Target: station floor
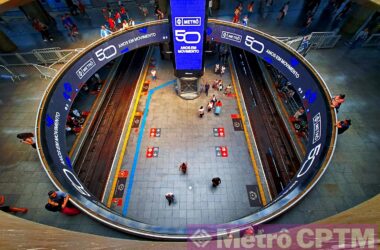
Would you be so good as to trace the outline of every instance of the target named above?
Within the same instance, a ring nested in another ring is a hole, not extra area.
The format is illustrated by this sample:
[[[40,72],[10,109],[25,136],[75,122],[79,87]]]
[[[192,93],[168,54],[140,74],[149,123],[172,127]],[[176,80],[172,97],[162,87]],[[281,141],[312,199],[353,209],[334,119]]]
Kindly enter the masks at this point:
[[[306,57],[323,77],[333,94],[346,93],[346,100],[338,115],[338,119],[352,118],[352,127],[339,137],[333,159],[321,180],[305,198],[283,215],[272,221],[272,223],[294,224],[301,223],[309,223],[335,214],[350,208],[372,197],[380,192],[380,170],[378,166],[380,145],[380,112],[378,108],[380,93],[378,85],[380,62],[380,50],[359,48],[350,51],[341,42],[336,48],[325,50],[312,50]],[[27,78],[15,83],[0,81],[0,193],[5,195],[7,204],[29,208],[29,212],[18,216],[30,220],[66,229],[122,238],[134,238],[104,226],[85,215],[69,217],[49,212],[44,209],[47,199],[47,192],[54,188],[44,171],[34,149],[19,142],[16,137],[17,133],[34,130],[36,114],[41,97],[48,84],[48,80],[41,80],[38,73],[28,72]],[[83,34],[89,37],[80,43],[70,43],[66,40],[44,45],[38,35],[26,28],[18,33],[16,28],[8,27],[20,49],[25,50],[36,48],[59,46],[63,48],[81,47],[98,38],[97,17],[93,17],[93,25],[77,20],[81,24],[80,28]],[[290,6],[289,15],[281,24],[276,23],[277,9],[281,8],[282,2],[276,1],[272,14],[264,20],[255,19],[252,25],[274,35],[284,36],[295,35],[299,29],[297,22],[300,9],[296,6]],[[217,14],[228,20],[232,8],[226,7]],[[141,18],[135,18],[140,22],[145,21]],[[91,10],[96,14],[100,10]],[[327,2],[323,0],[321,6]]]
[[[236,114],[240,115],[236,97],[224,95],[223,92],[211,88],[207,97],[203,91],[198,99],[190,100],[184,100],[175,93],[175,79],[171,61],[160,61],[159,48],[154,48],[154,57],[159,78],[153,82],[147,74],[146,80],[150,81],[148,94],[141,96],[137,111],[143,113],[139,129],[131,133],[121,169],[129,172],[127,180],[126,190],[121,206],[113,204],[112,208],[132,219],[153,225],[182,228],[186,228],[186,224],[203,224],[226,223],[248,215],[252,213],[260,207],[250,207],[246,185],[257,185],[245,136],[243,131],[235,131],[232,120],[231,115]],[[217,58],[210,58],[206,56],[205,64],[206,68],[202,81],[211,83],[216,79],[222,79],[225,87],[232,82],[229,70],[222,77],[214,74],[213,67]],[[207,112],[206,106],[214,94],[223,104],[221,115],[215,115],[213,111]],[[175,202],[170,207],[164,196],[169,192],[173,192],[175,196]],[[217,156],[215,147],[227,147],[227,157]],[[180,174],[179,166],[183,161],[188,164],[188,174]],[[210,181],[214,177],[220,177],[222,182],[219,187],[213,188]],[[153,147],[158,148],[157,156],[147,157],[147,149]],[[201,105],[206,109],[204,117],[200,118],[197,111]],[[223,128],[223,134],[219,137],[214,136],[214,129]],[[151,136],[151,128],[160,130],[159,137]]]

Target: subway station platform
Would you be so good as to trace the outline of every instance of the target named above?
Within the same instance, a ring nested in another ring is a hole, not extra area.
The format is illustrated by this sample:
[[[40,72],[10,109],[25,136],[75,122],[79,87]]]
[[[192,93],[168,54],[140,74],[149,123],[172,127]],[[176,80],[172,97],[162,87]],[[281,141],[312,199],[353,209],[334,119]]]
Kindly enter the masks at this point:
[[[110,205],[113,210],[129,218],[149,224],[178,228],[192,223],[225,223],[259,210],[259,206],[250,206],[246,185],[258,185],[248,150],[248,145],[243,132],[234,130],[231,114],[240,115],[237,98],[225,96],[216,90],[210,90],[209,98],[204,95],[193,101],[184,101],[176,95],[171,71],[172,63],[160,60],[156,49],[152,57],[157,61],[158,81],[152,81],[148,72],[143,82],[149,82],[149,90],[140,97],[136,112],[141,112],[140,127],[132,129],[129,138],[122,136],[127,143],[120,169],[114,168],[102,203]],[[378,120],[378,89],[376,83],[378,77],[379,55],[378,50],[364,49],[349,50],[341,45],[333,50],[310,51],[307,58],[324,78],[333,94],[345,93],[348,98],[339,113],[339,118],[351,118],[354,125],[343,135],[339,137],[333,160],[319,183],[299,204],[276,219],[271,223],[309,223],[343,211],[360,203],[379,193],[380,187],[378,180],[379,171],[377,167],[379,146]],[[18,132],[33,131],[39,102],[48,84],[47,80],[41,80],[37,74],[30,74],[29,78],[13,84],[5,83],[0,85],[0,123],[2,144],[0,152],[7,152],[0,155],[0,193],[6,196],[7,203],[29,208],[29,212],[18,216],[34,221],[71,230],[122,238],[135,238],[111,229],[83,214],[73,217],[62,216],[44,210],[48,191],[54,188],[43,169],[34,149],[20,143],[15,136]],[[299,11],[297,5],[291,16],[282,23],[274,23],[276,12],[272,11],[267,20],[261,20],[258,15],[253,18],[252,26],[265,29],[272,34],[295,33],[299,28],[293,25]],[[197,117],[199,105],[205,106],[213,92],[223,101],[222,113],[219,117],[207,112],[202,119]],[[117,170],[128,170],[125,187],[132,192],[125,192],[119,201],[113,199],[111,190],[117,176]],[[207,58],[205,78],[213,82],[215,77],[212,71],[215,60]],[[216,157],[215,146],[228,146],[228,157]],[[170,208],[163,194],[167,192],[174,192],[176,200]],[[147,147],[158,147],[158,157],[146,158]],[[211,189],[211,178],[216,176],[222,178],[222,184],[216,189]],[[188,175],[182,175],[177,166],[184,161],[189,164]],[[215,137],[213,129],[223,127],[225,133],[224,137]],[[230,12],[221,9],[219,18],[230,19]],[[229,69],[223,77],[225,85],[231,81],[231,73]],[[150,136],[153,128],[160,129],[160,137]],[[99,30],[89,29],[93,39]],[[274,5],[281,8],[279,3]]]

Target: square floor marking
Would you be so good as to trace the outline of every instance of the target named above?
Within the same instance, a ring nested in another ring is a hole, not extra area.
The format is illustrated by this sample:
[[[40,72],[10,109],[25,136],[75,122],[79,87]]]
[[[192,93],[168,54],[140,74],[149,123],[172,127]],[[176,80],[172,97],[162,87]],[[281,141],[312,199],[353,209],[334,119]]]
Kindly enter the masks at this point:
[[[228,157],[228,150],[227,146],[216,146],[215,148],[216,156],[219,157]]]
[[[225,135],[224,128],[222,127],[218,128],[213,128],[214,137],[225,137]]]
[[[157,158],[159,154],[159,147],[148,147],[146,153],[146,158]]]
[[[150,137],[160,137],[161,133],[161,128],[151,128],[150,131]]]

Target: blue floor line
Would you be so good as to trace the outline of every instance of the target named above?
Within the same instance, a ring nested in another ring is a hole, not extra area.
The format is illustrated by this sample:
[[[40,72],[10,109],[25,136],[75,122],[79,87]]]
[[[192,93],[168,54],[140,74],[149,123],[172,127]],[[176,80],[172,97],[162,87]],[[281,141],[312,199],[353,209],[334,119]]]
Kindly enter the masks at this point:
[[[176,80],[172,80],[168,82],[167,82],[156,87],[148,91],[147,101],[146,102],[145,109],[141,123],[137,142],[136,145],[136,149],[130,174],[129,183],[128,182],[127,192],[123,206],[122,214],[124,217],[127,215],[129,202],[130,200],[133,184],[135,172],[140,152],[141,144],[142,141],[145,128],[146,119],[149,112],[149,108],[151,100],[152,95],[158,90],[176,82]]]

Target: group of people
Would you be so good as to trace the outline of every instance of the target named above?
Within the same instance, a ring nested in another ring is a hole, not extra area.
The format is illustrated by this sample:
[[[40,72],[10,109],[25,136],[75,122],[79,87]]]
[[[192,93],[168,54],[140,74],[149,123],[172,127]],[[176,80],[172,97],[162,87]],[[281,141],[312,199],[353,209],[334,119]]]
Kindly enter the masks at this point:
[[[345,102],[345,94],[340,94],[338,95],[333,97],[331,101],[331,108],[335,108],[338,114],[340,106]],[[346,120],[338,121],[336,125],[336,126],[338,129],[338,134],[341,134],[345,132],[351,125],[351,120],[349,119],[344,119]]]
[[[214,94],[209,102],[208,101],[207,108],[207,112],[211,112],[211,110],[214,110],[214,114],[217,115],[219,115],[221,113],[221,109],[223,105],[221,101],[222,100],[217,100],[216,96]],[[201,117],[202,119],[205,113],[205,109],[204,106],[200,106],[199,110],[198,110],[200,119]]]
[[[127,10],[121,2],[120,2],[117,10],[112,8],[108,2],[106,7],[102,9],[102,13],[104,18],[105,18],[106,24],[101,26],[101,30],[100,33],[101,37],[106,37],[116,31],[121,30],[125,30],[135,25],[135,21],[131,18],[130,17]]]

